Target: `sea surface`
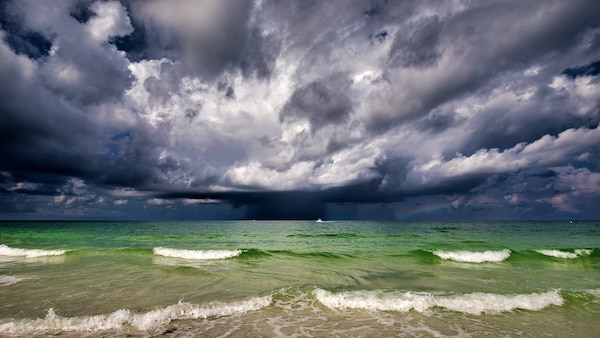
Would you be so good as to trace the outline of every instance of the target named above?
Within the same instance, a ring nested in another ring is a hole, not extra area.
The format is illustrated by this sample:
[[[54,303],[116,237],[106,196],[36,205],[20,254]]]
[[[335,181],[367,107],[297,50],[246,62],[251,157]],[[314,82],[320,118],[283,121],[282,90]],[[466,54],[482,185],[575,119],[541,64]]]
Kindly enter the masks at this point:
[[[203,222],[0,222],[0,336],[112,337],[117,336],[152,337],[541,337],[598,337],[600,330],[600,222],[393,222],[237,221]]]

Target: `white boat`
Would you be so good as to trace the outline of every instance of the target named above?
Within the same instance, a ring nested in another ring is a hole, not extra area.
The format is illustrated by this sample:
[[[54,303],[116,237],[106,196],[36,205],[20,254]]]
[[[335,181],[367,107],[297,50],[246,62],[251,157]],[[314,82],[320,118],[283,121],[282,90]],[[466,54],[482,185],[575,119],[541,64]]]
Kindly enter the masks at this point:
[[[320,218],[319,218],[315,221],[318,223],[323,223],[324,221]]]

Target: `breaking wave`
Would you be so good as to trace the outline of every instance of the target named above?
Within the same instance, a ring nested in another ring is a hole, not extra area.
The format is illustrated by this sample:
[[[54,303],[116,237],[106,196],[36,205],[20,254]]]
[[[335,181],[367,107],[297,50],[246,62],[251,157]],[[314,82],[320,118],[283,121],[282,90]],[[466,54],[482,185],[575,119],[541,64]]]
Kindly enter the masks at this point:
[[[534,311],[539,311],[551,305],[561,306],[565,303],[558,290],[540,293],[509,295],[486,293],[452,294],[421,292],[410,292],[358,291],[334,293],[318,288],[314,290],[315,296],[321,303],[330,308],[343,309],[361,309],[375,311],[386,311],[407,312],[411,310],[423,312],[435,307],[443,308],[452,311],[475,315],[488,314],[498,314],[504,312],[508,312],[518,309]]]
[[[202,319],[229,316],[258,310],[269,305],[272,300],[271,296],[253,298],[243,301],[226,303],[218,302],[209,303],[203,306],[182,302],[162,308],[142,313],[134,313],[127,309],[118,310],[109,314],[101,315],[74,317],[63,317],[56,314],[53,309],[49,309],[45,318],[41,319],[23,319],[11,322],[0,324],[0,334],[19,335],[46,334],[60,332],[85,331],[89,332],[119,329],[130,327],[143,331],[155,330],[175,320],[194,319]]]
[[[0,256],[22,257],[31,258],[50,256],[57,256],[64,255],[68,250],[50,250],[34,249],[30,249],[12,248],[7,246],[3,244],[0,244]]]
[[[213,260],[233,258],[242,254],[243,250],[197,250],[177,249],[161,247],[157,247],[153,249],[154,255],[158,255],[160,256],[178,258],[194,260]]]
[[[476,263],[493,262],[500,262],[505,260],[510,257],[511,251],[507,249],[496,251],[483,251],[479,252],[475,251],[468,251],[464,250],[458,251],[452,251],[432,250],[431,252],[435,255],[439,257],[444,260],[452,260],[458,262]]]
[[[307,234],[303,233],[301,234],[293,234],[287,235],[287,237],[294,238],[338,238],[342,239],[351,238],[355,238],[366,237],[355,233],[327,233]],[[322,221],[325,222],[332,222],[330,221]]]
[[[553,249],[546,250],[533,250],[536,252],[546,256],[557,258],[573,259],[579,257],[588,256],[592,254],[593,250],[589,249],[577,249],[572,252]]]

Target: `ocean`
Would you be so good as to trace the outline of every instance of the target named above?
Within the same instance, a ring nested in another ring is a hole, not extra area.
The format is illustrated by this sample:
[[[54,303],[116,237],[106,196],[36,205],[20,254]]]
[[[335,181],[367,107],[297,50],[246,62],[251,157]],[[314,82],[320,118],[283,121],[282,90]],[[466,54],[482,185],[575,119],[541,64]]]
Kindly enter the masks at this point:
[[[0,336],[123,337],[542,337],[598,337],[600,330],[600,221],[525,222],[505,221],[500,222],[224,221],[154,222],[0,222]]]

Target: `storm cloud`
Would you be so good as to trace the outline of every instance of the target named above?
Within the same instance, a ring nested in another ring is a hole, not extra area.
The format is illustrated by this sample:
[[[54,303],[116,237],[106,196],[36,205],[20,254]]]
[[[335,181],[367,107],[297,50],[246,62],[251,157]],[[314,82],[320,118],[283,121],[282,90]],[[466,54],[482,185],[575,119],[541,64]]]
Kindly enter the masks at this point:
[[[588,1],[558,1],[532,2],[503,0],[478,2],[400,1],[232,1],[210,0],[145,1],[54,1],[13,0],[0,3],[0,219],[15,219],[282,218],[497,219],[579,219],[600,217],[595,201],[600,200],[600,5]]]

